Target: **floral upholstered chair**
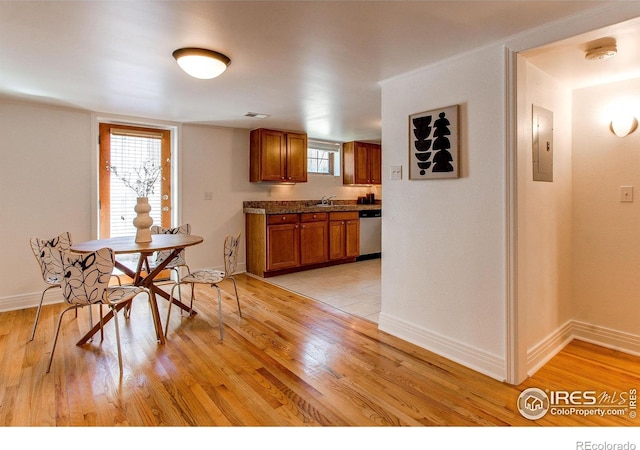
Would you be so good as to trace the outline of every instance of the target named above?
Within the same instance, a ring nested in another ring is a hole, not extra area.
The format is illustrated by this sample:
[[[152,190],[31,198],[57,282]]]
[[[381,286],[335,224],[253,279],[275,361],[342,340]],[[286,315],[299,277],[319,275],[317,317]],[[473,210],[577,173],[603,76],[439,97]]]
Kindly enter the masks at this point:
[[[186,268],[187,273],[190,273],[190,269],[186,262],[185,250],[183,249],[173,260],[169,262],[165,268],[172,270],[176,273],[177,281],[180,282],[180,267]],[[182,234],[191,235],[191,228],[190,224],[185,224],[180,226],[172,228],[165,228],[153,225],[150,230],[152,235],[155,234]],[[159,251],[155,253],[151,261],[148,261],[148,270],[152,271],[166,260],[171,255],[172,251],[173,250]],[[179,291],[179,297],[181,301],[181,294]],[[192,297],[194,293],[192,288]]]
[[[40,315],[44,297],[48,290],[61,287],[60,280],[62,268],[61,257],[60,253],[69,251],[72,245],[72,240],[70,232],[66,232],[49,239],[44,239],[33,237],[30,240],[30,245],[33,253],[40,267],[43,279],[48,286],[43,290],[37,310],[30,339],[31,342],[34,338]],[[111,277],[115,277],[119,285],[122,285],[120,277],[116,274],[112,274]]]
[[[47,286],[42,292],[32,330],[30,341],[34,339],[35,334],[39,319],[44,297],[47,291],[54,288],[61,288],[61,283],[62,265],[61,263],[60,252],[68,251],[72,245],[70,232],[66,232],[49,239],[44,239],[33,237],[30,240],[30,246],[42,273],[42,277]]]
[[[137,295],[144,292],[150,299],[150,294],[147,288],[129,285],[109,287],[109,282],[115,263],[115,255],[111,248],[103,248],[94,252],[81,254],[66,252],[61,254],[62,275],[60,279],[64,299],[69,305],[59,316],[46,373],[50,372],[62,320],[65,313],[70,310],[75,310],[96,304],[107,305],[112,311],[115,325],[119,367],[121,375],[123,369],[118,318],[118,310],[120,306],[130,301]],[[102,327],[102,314],[100,323]]]
[[[236,300],[240,317],[242,317],[236,282],[233,275],[237,269],[237,263],[238,251],[241,234],[235,236],[230,235],[225,238],[224,245],[224,271],[209,269],[203,269],[197,270],[184,277],[172,287],[165,328],[165,336],[167,335],[172,306],[173,302],[174,290],[182,284],[191,284],[193,293],[193,288],[195,284],[206,284],[216,288],[218,297],[219,320],[220,342],[223,338],[222,304],[221,291],[219,284],[225,280],[229,279],[233,282]],[[192,295],[190,308],[193,308],[193,297]]]

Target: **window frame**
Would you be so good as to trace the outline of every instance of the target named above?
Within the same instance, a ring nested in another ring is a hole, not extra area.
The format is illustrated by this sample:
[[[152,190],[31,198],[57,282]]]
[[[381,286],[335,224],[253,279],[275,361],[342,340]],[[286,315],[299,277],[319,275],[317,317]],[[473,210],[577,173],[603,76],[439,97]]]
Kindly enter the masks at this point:
[[[307,148],[307,172],[314,175],[331,176],[340,176],[340,160],[342,148],[342,143],[330,141],[308,139]],[[310,163],[313,159],[317,162],[318,158],[310,158],[309,156],[310,150],[313,150],[327,153],[329,170],[328,172],[319,172],[312,170]]]
[[[161,175],[161,223],[161,227],[171,227],[172,210],[175,202],[172,195],[172,133],[170,129],[128,125],[119,123],[99,122],[98,126],[99,153],[98,176],[99,174],[98,193],[98,238],[110,237],[111,231],[110,216],[111,212],[110,171],[111,138],[112,130],[119,130],[121,134],[138,135],[144,137],[156,137],[161,139],[161,161],[163,161]]]

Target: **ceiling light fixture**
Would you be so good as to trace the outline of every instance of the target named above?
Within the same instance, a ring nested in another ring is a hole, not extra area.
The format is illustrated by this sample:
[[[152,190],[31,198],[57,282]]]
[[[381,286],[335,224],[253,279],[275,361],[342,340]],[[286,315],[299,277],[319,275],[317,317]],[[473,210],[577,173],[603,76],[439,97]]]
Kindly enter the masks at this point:
[[[210,50],[199,48],[182,48],[174,51],[173,56],[176,60],[178,64],[185,72],[193,77],[201,79],[212,79],[222,74],[231,62],[228,57],[220,53]]]
[[[629,114],[620,114],[613,118],[610,124],[610,129],[616,136],[620,137],[624,137],[632,133],[637,129],[638,125],[638,120],[633,115]]]
[[[617,54],[617,49],[616,45],[607,45],[588,49],[585,53],[585,59],[590,60],[601,60],[613,57]]]

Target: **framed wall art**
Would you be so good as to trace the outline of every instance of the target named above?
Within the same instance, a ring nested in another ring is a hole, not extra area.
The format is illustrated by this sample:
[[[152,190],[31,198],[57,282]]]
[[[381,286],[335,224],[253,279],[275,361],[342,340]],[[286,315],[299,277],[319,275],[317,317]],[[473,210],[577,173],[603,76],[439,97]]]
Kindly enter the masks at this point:
[[[409,115],[409,179],[419,180],[428,179],[458,178],[459,174],[458,135],[458,104],[447,107]]]

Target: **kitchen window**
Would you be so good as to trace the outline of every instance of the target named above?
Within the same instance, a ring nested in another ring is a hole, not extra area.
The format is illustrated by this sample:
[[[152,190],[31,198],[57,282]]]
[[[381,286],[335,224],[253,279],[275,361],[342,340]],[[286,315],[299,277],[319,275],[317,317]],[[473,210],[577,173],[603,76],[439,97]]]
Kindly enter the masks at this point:
[[[308,173],[310,173],[339,176],[340,174],[340,154],[341,144],[336,142],[313,140],[308,140],[307,159],[307,167]]]

